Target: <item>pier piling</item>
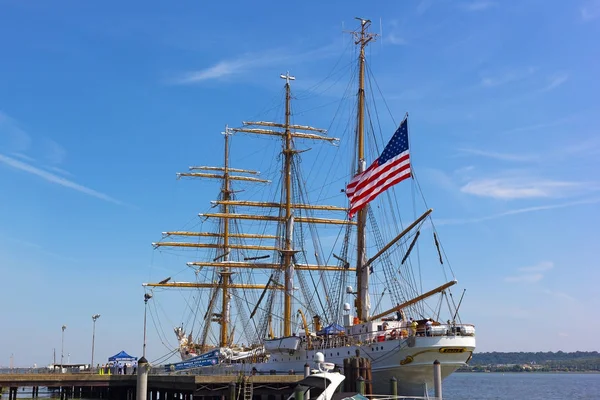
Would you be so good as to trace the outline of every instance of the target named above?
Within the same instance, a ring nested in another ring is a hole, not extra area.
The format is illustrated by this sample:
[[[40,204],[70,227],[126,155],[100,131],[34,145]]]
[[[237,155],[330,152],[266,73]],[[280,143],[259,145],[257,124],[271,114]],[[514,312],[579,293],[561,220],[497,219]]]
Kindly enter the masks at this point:
[[[390,394],[394,397],[396,397],[398,394],[398,386],[397,379],[394,377],[393,376],[390,380]]]
[[[433,364],[433,368],[434,388],[434,394],[436,399],[441,400],[442,400],[442,386],[441,369],[441,365],[439,361],[435,360]]]
[[[137,376],[136,393],[137,391],[136,400],[146,400],[147,398],[148,387],[147,382],[148,382],[149,364],[147,360],[142,356],[138,361]]]

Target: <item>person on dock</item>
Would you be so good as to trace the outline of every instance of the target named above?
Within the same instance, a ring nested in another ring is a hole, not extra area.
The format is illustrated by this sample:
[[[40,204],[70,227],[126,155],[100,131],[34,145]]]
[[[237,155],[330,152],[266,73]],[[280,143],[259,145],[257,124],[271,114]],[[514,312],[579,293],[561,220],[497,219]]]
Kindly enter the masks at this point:
[[[127,373],[127,363],[124,363],[123,366],[123,374],[126,375]]]

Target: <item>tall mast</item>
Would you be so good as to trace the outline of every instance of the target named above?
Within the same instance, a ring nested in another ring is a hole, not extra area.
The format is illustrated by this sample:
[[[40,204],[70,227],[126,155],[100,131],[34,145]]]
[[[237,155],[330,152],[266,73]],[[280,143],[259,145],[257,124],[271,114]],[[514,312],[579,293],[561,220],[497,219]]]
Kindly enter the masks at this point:
[[[286,80],[285,89],[286,93],[285,116],[285,122],[284,126],[285,132],[284,163],[285,187],[285,221],[286,225],[285,240],[285,247],[283,250],[283,261],[285,286],[284,299],[284,336],[291,336],[292,313],[293,281],[294,267],[292,262],[293,248],[293,226],[292,203],[292,184],[291,180],[292,166],[292,159],[294,152],[292,148],[292,137],[290,129],[290,118],[291,114],[290,105],[291,100],[290,89],[290,80],[296,79],[287,72],[286,75],[279,76]]]
[[[291,336],[292,322],[293,281],[295,270],[316,271],[328,271],[353,270],[334,265],[293,264],[294,249],[293,230],[294,223],[355,225],[355,222],[344,219],[320,218],[305,216],[294,217],[294,210],[318,210],[346,212],[348,208],[323,205],[293,203],[292,166],[293,157],[297,152],[293,147],[293,140],[298,139],[320,140],[335,143],[340,139],[325,136],[326,130],[305,125],[291,124],[291,104],[290,81],[296,79],[288,73],[279,77],[286,80],[285,88],[286,94],[285,123],[263,121],[243,122],[244,127],[227,129],[225,133],[226,147],[224,167],[190,167],[191,171],[201,170],[210,172],[195,172],[179,173],[177,177],[195,177],[223,179],[221,199],[212,203],[220,206],[220,213],[199,213],[202,218],[215,218],[224,220],[219,233],[175,231],[163,232],[163,237],[174,237],[223,238],[218,244],[183,241],[164,241],[153,243],[153,247],[206,248],[222,249],[223,253],[211,261],[202,261],[188,262],[189,267],[219,267],[220,281],[211,283],[173,282],[145,283],[144,287],[203,288],[221,289],[223,297],[221,314],[217,314],[213,320],[221,324],[220,338],[221,346],[226,347],[230,339],[228,333],[230,320],[229,313],[230,304],[229,291],[237,289],[282,290],[284,294],[283,336]],[[229,167],[228,152],[228,135],[237,132],[280,137],[283,141],[284,172],[283,195],[279,202],[246,201],[233,199],[230,183],[234,181],[269,182],[258,178],[231,173],[259,174],[255,171],[243,170]],[[283,269],[285,281],[282,285],[274,282],[261,285],[233,283],[231,277],[233,271],[239,269]],[[285,226],[285,232],[280,236],[260,234],[230,233],[230,220],[242,220],[272,221]],[[243,261],[230,261],[229,253],[233,250],[279,251],[281,256],[280,262],[258,263],[253,261],[261,258],[248,258]],[[240,214],[231,212],[233,206],[256,208],[276,208],[281,213],[277,216],[266,215],[262,213]],[[277,246],[238,243],[235,239],[273,239],[278,238]]]
[[[356,269],[357,277],[357,297],[356,302],[357,316],[360,321],[369,321],[369,315],[370,304],[369,295],[369,269],[366,263],[366,226],[367,206],[360,210],[357,215],[357,265]],[[357,174],[364,172],[366,167],[364,145],[364,135],[365,81],[364,77],[365,61],[365,48],[368,43],[376,37],[376,34],[366,32],[372,21],[358,18],[361,22],[361,27],[360,31],[355,31],[355,44],[360,45],[359,62],[358,112],[357,124],[358,148],[357,156],[358,162]]]
[[[222,301],[220,339],[220,346],[224,347],[228,346],[229,332],[228,334],[229,311],[229,283],[231,272],[228,266],[224,266],[220,273],[222,280]],[[225,149],[224,162],[223,179],[222,198],[225,202],[231,200],[231,195],[229,175],[229,147],[228,145],[230,132],[227,126],[224,133],[225,141]],[[223,259],[225,262],[229,261],[229,218],[223,219]],[[225,215],[229,213],[229,205],[225,203],[221,205],[222,211]]]

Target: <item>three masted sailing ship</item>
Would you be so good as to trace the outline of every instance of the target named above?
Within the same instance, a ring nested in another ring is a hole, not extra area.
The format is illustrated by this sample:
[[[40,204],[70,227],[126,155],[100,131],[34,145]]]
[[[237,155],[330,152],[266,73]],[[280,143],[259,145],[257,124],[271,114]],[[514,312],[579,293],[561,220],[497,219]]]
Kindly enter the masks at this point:
[[[345,191],[350,200],[350,206],[317,205],[310,201],[300,166],[300,153],[294,144],[306,140],[335,143],[340,140],[326,135],[326,130],[292,123],[290,74],[280,76],[285,80],[285,118],[283,122],[244,122],[241,128],[226,128],[223,167],[190,167],[190,171],[177,176],[221,180],[220,197],[211,204],[220,211],[199,214],[204,220],[216,221],[217,231],[164,231],[162,241],[153,244],[155,248],[184,248],[197,250],[202,259],[186,263],[195,270],[195,282],[171,282],[170,278],[157,283],[144,283],[147,288],[192,288],[194,295],[187,305],[191,322],[197,330],[175,327],[182,361],[167,365],[169,371],[200,368],[203,374],[242,370],[264,373],[295,371],[300,374],[318,351],[324,353],[328,361],[342,367],[344,358],[360,354],[371,359],[375,388],[385,388],[392,375],[398,379],[401,395],[420,395],[433,384],[432,367],[434,360],[440,360],[444,378],[469,361],[475,348],[474,325],[462,323],[458,312],[462,299],[456,304],[449,288],[458,282],[454,278],[429,291],[422,291],[410,261],[421,232],[433,232],[437,260],[444,268],[444,259],[435,229],[429,230],[430,208],[402,230],[396,203],[392,199],[393,185],[407,178],[413,178],[408,151],[408,125],[406,116],[380,156],[366,168],[366,143],[365,48],[376,36],[368,31],[370,20],[360,20],[361,28],[353,32],[358,50],[358,82],[353,167],[348,176],[352,178]],[[278,137],[282,141],[280,186],[275,194],[261,187],[270,184],[255,171],[230,167],[230,137],[237,133]],[[317,226],[336,227],[340,244],[325,257]],[[236,183],[261,186],[247,192],[263,194],[261,201],[238,199]],[[447,318],[442,318],[442,305],[447,305]],[[437,298],[437,306],[431,307],[428,302]],[[377,298],[376,306],[372,305],[371,298]]]

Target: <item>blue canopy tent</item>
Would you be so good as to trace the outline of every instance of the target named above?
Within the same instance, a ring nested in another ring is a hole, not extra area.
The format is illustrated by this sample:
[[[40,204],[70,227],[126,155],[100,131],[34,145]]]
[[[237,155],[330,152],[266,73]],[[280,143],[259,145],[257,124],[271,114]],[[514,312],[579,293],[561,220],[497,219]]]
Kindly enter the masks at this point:
[[[108,358],[109,363],[110,362],[123,361],[137,361],[137,357],[135,357],[131,356],[124,351],[122,351]]]
[[[317,332],[317,335],[321,336],[324,335],[333,335],[345,332],[344,327],[338,324],[334,323],[333,323]]]

